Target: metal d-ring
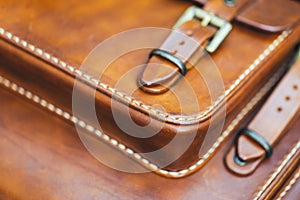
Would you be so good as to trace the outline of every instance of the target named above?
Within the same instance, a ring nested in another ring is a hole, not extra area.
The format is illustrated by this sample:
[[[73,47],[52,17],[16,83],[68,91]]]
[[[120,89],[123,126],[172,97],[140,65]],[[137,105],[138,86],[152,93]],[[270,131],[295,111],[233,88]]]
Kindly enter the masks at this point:
[[[245,166],[248,162],[241,159],[238,155],[237,150],[235,150],[234,161],[237,165],[241,166]]]
[[[268,158],[272,155],[272,151],[273,151],[271,146],[268,142],[267,140],[257,133],[249,129],[245,128],[246,129],[242,129],[242,132],[241,130],[240,135],[245,135],[255,142],[265,150],[266,154],[266,156],[264,157]]]
[[[273,151],[271,146],[266,139],[261,136],[257,133],[247,128],[245,128],[240,131],[238,136],[243,135],[245,135],[255,142],[264,149],[266,153],[265,158],[269,158],[272,154]],[[243,166],[247,164],[248,162],[241,159],[238,155],[237,150],[236,150],[234,158],[235,163],[241,166]]]
[[[224,2],[226,5],[231,7],[236,5],[236,1],[234,0],[224,0]]]
[[[149,59],[154,55],[158,56],[169,61],[174,64],[179,68],[180,72],[183,76],[187,73],[187,69],[185,63],[183,63],[180,59],[168,52],[164,50],[158,49],[153,49],[150,53],[149,55]]]

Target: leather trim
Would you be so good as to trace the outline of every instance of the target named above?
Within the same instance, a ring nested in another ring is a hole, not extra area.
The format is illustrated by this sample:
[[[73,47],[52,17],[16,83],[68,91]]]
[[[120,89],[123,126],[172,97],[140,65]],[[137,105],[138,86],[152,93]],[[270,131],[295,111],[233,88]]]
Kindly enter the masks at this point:
[[[275,200],[281,200],[288,192],[296,182],[297,180],[300,176],[300,168],[299,168],[296,173],[289,182],[284,189],[280,194],[278,198]]]
[[[259,29],[270,32],[279,32],[294,26],[295,24],[299,23],[299,2],[291,0],[281,1],[283,0],[261,0],[259,1],[254,1],[247,7],[237,16],[236,15],[236,20],[240,22]],[[279,12],[277,12],[280,11],[280,15]]]
[[[205,165],[206,161],[213,157],[213,156],[222,144],[224,143],[234,130],[249,112],[251,112],[253,109],[266,94],[273,86],[279,78],[279,74],[275,74],[260,90],[254,97],[242,110],[221,135],[203,157],[195,164],[183,170],[179,171],[171,171],[165,170],[152,163],[148,160],[142,157],[142,156],[118,141],[112,138],[98,130],[83,120],[76,117],[44,99],[28,90],[5,78],[0,75],[0,84],[24,97],[51,112],[73,123],[78,125],[84,129],[90,134],[93,134],[103,141],[119,150],[142,165],[160,175],[171,178],[180,178],[188,175],[193,173]]]
[[[291,66],[289,70],[280,81],[258,112],[245,128],[241,130],[236,142],[227,154],[225,158],[228,169],[235,174],[243,176],[247,176],[254,172],[257,169],[264,159],[270,157],[272,153],[272,150],[278,142],[286,133],[288,129],[297,118],[299,116],[300,106],[299,102],[300,94],[297,88],[300,83],[300,60],[296,60]],[[243,164],[239,164],[235,161],[240,159]]]
[[[291,0],[284,1],[280,0],[254,0],[250,1],[242,0],[236,0],[236,5],[231,7],[226,5],[223,0],[187,0],[202,5],[206,9],[228,20],[232,20],[233,19],[239,22],[250,26],[257,29],[266,31],[271,32],[280,32],[293,26],[298,23],[300,18],[298,14],[299,6],[299,2]],[[286,9],[281,9],[284,7]]]
[[[260,189],[256,194],[254,198],[254,200],[256,200],[260,199],[263,194],[268,188],[274,180],[278,177],[280,173],[293,157],[297,152],[300,148],[300,141],[297,142],[297,143],[292,149],[284,158],[280,163],[278,166],[270,176],[269,179],[268,178]]]
[[[178,124],[193,124],[203,120],[210,116],[215,109],[226,100],[226,99],[241,82],[250,75],[259,64],[267,58],[269,54],[275,50],[289,35],[291,32],[290,30],[284,31],[265,49],[243,73],[239,75],[239,76],[227,90],[225,90],[224,94],[219,97],[217,101],[213,102],[207,109],[199,113],[191,115],[175,115],[170,113],[166,113],[156,109],[154,107],[145,104],[139,100],[134,99],[133,97],[123,93],[105,83],[101,82],[97,79],[90,75],[75,68],[59,58],[55,57],[39,48],[16,36],[0,27],[0,37],[21,48],[37,56],[41,59],[50,63],[56,66],[66,72],[74,76],[81,77],[85,81],[92,85],[92,87],[99,87],[111,96],[113,95],[119,98],[123,103],[131,105],[136,108],[137,107],[146,113],[151,113],[151,117],[153,115],[158,119],[167,122]]]
[[[223,1],[225,0],[210,0],[204,5],[204,9],[209,11],[222,18],[228,21],[230,21],[236,17],[242,10],[250,4],[255,2],[256,1],[245,0],[241,0],[235,1],[235,5],[233,6],[229,6]]]

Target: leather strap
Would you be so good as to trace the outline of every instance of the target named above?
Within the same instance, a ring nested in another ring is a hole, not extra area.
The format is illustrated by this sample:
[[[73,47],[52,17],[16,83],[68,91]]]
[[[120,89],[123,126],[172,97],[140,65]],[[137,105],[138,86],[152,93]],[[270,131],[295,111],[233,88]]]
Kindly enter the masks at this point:
[[[238,15],[239,13],[247,4],[256,2],[253,0],[235,0],[234,3],[235,1],[234,5],[229,5],[225,3],[225,0],[208,0],[204,7],[205,11],[206,10],[213,13],[218,16],[228,21],[230,21]]]
[[[262,143],[266,143],[273,148],[274,146],[284,134],[295,119],[299,116],[300,106],[300,58],[298,60],[284,77],[263,106],[257,114],[244,130],[248,131],[258,136],[260,141],[258,141],[248,134],[240,134],[237,139],[235,146],[232,147],[226,156],[225,162],[229,170],[239,175],[248,175],[254,172],[259,165],[270,152],[267,151],[268,147],[263,147]]]
[[[210,12],[211,12],[218,16],[230,21],[235,20],[247,25],[263,30],[270,32],[279,32],[290,27],[292,21],[296,21],[300,19],[299,10],[299,1],[291,0],[284,0],[286,1],[278,0],[254,0],[250,1],[244,0],[187,0],[203,6],[203,8]],[[234,2],[234,6],[230,6],[224,2]],[[281,14],[277,15],[280,11]]]
[[[195,52],[199,52],[199,48],[205,46],[217,31],[216,27],[204,25],[201,20],[193,19],[182,24],[174,31],[167,38],[160,48],[163,51],[171,53],[175,58],[180,60],[187,65],[187,70],[192,67],[188,62],[188,61]],[[138,77],[138,83],[140,88],[146,92],[154,94],[164,93],[174,84],[179,80],[182,75],[179,68],[173,63],[154,54],[148,61],[140,77]],[[219,16],[228,21],[231,21],[238,13],[250,0],[238,0],[234,6],[229,6],[225,4],[223,0],[210,0],[205,4],[204,9]],[[199,3],[204,3],[204,1],[196,1]]]
[[[187,62],[196,51],[203,45],[216,33],[217,29],[213,27],[209,26],[202,26],[200,21],[196,19],[188,21],[179,26],[177,30],[172,32],[165,41],[160,48],[161,50],[168,51],[187,65],[187,69],[193,67]],[[145,67],[141,77],[139,79],[140,88],[147,92],[156,94],[166,92],[181,76],[181,74],[178,67],[172,63],[158,56],[152,56]]]
[[[188,0],[195,3],[204,5],[202,9],[207,11],[207,15],[203,17],[203,20],[190,19],[179,26],[175,31],[171,33],[159,49],[170,53],[169,57],[172,56],[177,57],[172,60],[179,59],[186,65],[187,71],[194,66],[189,64],[190,58],[194,56],[197,58],[202,57],[197,54],[201,48],[208,44],[212,38],[216,38],[217,26],[207,26],[212,21],[211,18],[217,16],[221,19],[229,22],[235,19],[257,28],[270,31],[277,31],[286,29],[299,17],[297,8],[299,8],[299,4],[291,1],[286,2],[279,0],[273,0],[271,3],[266,0],[261,1],[253,0]],[[138,78],[138,83],[141,89],[149,93],[158,94],[165,92],[182,77],[177,65],[154,54],[148,61],[142,73]],[[272,15],[266,14],[265,10],[271,13],[278,13],[278,9],[281,9],[284,5],[284,13],[275,17]],[[234,2],[233,5],[227,2]],[[259,9],[259,13],[255,11]],[[217,39],[223,41],[223,40],[224,39]]]

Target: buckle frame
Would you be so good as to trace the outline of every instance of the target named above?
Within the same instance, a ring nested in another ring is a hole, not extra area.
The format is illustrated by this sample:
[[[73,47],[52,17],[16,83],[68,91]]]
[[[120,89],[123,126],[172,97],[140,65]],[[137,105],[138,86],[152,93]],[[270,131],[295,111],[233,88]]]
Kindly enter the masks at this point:
[[[173,27],[173,30],[177,28],[182,24],[186,22],[195,18],[202,20],[201,24],[203,25],[201,26],[206,26],[210,24],[219,28],[219,29],[214,36],[207,46],[205,48],[209,53],[213,53],[219,46],[227,36],[230,32],[232,29],[232,25],[227,21],[221,18],[216,16],[212,13],[206,11],[200,8],[193,6],[191,6],[186,10]]]

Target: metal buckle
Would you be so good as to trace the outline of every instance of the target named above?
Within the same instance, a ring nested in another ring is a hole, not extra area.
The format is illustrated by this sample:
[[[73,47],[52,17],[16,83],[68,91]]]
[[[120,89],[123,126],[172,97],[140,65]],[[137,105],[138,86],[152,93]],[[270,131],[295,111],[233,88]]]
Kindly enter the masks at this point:
[[[173,28],[174,29],[178,28],[183,23],[193,19],[194,18],[196,18],[202,20],[201,24],[204,26],[211,24],[219,28],[219,29],[214,36],[210,42],[206,47],[205,49],[209,52],[211,53],[215,51],[226,37],[232,29],[232,25],[227,21],[214,15],[213,13],[210,13],[200,8],[193,6],[192,6],[186,10],[176,23]]]

